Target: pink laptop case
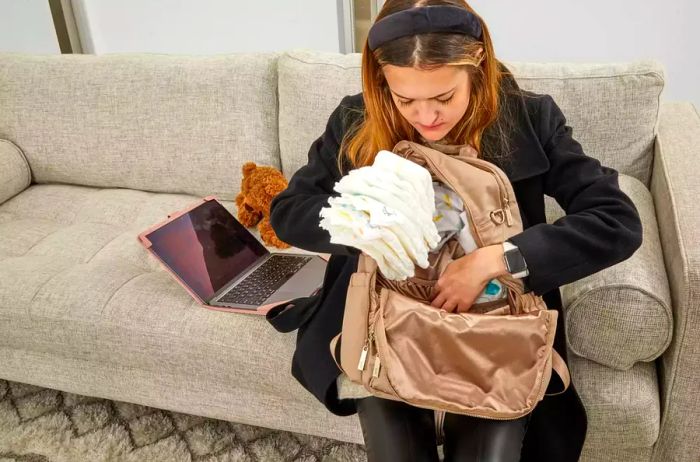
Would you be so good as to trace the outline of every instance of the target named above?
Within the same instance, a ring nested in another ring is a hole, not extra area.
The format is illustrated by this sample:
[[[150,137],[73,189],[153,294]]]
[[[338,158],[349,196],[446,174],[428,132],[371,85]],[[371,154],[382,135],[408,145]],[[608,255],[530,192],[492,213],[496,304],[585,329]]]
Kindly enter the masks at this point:
[[[152,250],[152,244],[146,236],[148,234],[165,225],[209,200],[219,200],[213,195],[209,195],[187,207],[181,210],[173,212],[169,215],[167,219],[154,225],[138,234],[138,238],[141,243],[146,249],[160,264],[202,307],[214,310],[247,314],[261,315],[265,315],[270,308],[283,303],[288,300],[277,301],[273,303],[259,306],[256,310],[234,308],[230,307],[213,306],[206,303],[179,278],[177,274],[168,267]],[[329,254],[317,254],[321,257],[328,261]]]

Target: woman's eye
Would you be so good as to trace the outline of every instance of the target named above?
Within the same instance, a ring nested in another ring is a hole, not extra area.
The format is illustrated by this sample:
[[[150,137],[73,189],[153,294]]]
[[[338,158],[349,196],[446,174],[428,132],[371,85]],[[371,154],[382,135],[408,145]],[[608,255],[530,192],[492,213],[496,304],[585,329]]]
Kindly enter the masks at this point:
[[[444,100],[437,99],[437,101],[441,104],[447,104],[451,101],[454,96],[455,95],[453,95],[448,98]],[[412,100],[407,101],[403,101],[399,100],[399,103],[403,106],[407,106],[411,104],[412,102]]]

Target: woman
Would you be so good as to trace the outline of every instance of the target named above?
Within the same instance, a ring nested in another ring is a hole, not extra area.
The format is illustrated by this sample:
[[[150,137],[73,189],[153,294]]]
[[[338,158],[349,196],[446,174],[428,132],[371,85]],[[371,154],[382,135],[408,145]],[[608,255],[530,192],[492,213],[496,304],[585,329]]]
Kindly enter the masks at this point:
[[[617,171],[584,154],[557,104],[548,96],[521,90],[507,69],[496,59],[488,29],[471,7],[461,0],[387,0],[372,27],[362,55],[363,93],[344,97],[329,119],[324,133],[311,145],[307,164],[294,173],[287,188],[271,202],[271,225],[282,240],[302,249],[331,254],[322,290],[293,310],[267,316],[271,323],[299,328],[291,372],[300,383],[337,416],[359,414],[369,461],[437,461],[433,411],[382,398],[338,399],[336,380],[340,373],[329,352],[329,340],[341,330],[345,297],[350,275],[356,270],[358,250],[350,246],[330,243],[330,235],[319,226],[319,212],[333,192],[334,183],[350,169],[372,164],[376,153],[404,139],[425,143],[471,144],[483,158],[501,166],[513,185],[525,230],[510,239],[527,265],[526,288],[543,297],[548,307],[560,311],[554,347],[566,362],[564,319],[558,287],[594,273],[629,258],[642,243],[641,221],[633,203],[619,188]],[[444,423],[444,460],[570,462],[578,460],[587,430],[586,414],[573,383],[564,394],[544,397],[532,413],[518,420],[499,421],[446,413]],[[432,305],[449,311],[476,298],[490,278],[506,272],[501,244],[477,249],[452,263],[440,278]],[[546,223],[543,195],[553,196],[568,214],[550,225]]]

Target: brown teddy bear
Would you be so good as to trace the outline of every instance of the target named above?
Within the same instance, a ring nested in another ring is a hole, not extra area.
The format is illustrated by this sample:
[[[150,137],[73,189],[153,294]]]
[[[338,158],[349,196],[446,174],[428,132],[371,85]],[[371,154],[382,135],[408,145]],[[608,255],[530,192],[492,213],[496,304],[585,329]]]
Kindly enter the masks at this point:
[[[278,169],[268,166],[259,166],[252,162],[246,162],[242,167],[243,176],[240,191],[236,198],[238,220],[246,227],[258,226],[261,238],[266,245],[283,249],[291,246],[279,239],[270,224],[270,205],[273,198],[287,187],[288,183],[286,179]]]

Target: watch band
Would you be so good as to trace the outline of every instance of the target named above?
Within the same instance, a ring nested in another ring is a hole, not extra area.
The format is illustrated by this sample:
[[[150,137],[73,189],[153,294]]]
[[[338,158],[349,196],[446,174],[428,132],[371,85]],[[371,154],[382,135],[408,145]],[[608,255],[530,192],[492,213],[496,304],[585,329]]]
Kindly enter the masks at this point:
[[[518,246],[507,240],[502,243],[504,254],[503,258],[504,258],[505,265],[509,273],[515,278],[522,278],[528,276],[529,272],[525,259],[519,251]],[[508,259],[507,257],[513,255],[517,255],[524,269],[513,274],[511,268],[508,263]]]

